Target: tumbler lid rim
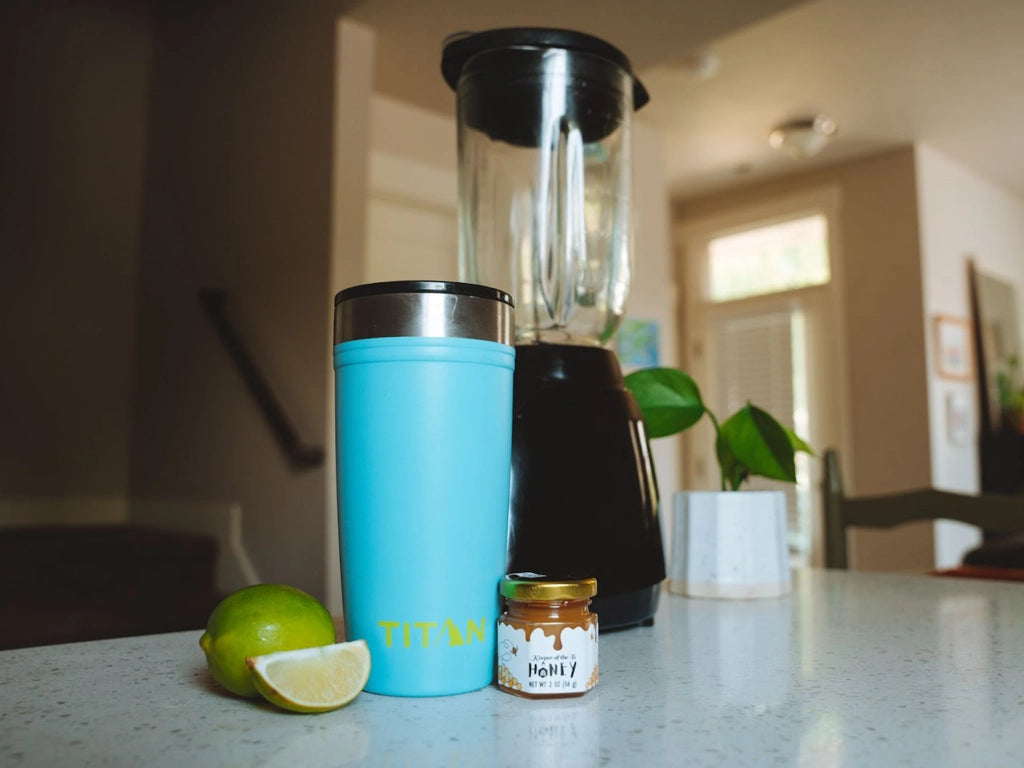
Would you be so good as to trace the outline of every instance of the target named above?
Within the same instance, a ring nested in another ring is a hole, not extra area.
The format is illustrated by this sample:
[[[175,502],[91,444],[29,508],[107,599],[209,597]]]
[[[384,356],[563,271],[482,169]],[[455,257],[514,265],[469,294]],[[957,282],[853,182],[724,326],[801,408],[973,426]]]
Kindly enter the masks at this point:
[[[405,280],[370,283],[351,286],[336,293],[334,302],[335,306],[347,300],[370,296],[390,294],[430,293],[441,293],[493,300],[514,306],[512,298],[508,293],[491,287],[475,284],[452,281],[426,280]]]

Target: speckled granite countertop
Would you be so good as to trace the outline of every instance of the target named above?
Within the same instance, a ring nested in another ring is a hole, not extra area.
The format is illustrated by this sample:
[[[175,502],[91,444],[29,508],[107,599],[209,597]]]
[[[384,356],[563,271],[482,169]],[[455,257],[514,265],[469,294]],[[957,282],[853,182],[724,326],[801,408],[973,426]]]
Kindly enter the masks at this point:
[[[0,766],[515,766],[836,766],[1020,766],[1024,760],[1024,584],[922,577],[810,571],[797,574],[794,594],[782,599],[742,602],[697,600],[664,594],[655,626],[605,634],[600,637],[601,681],[593,691],[579,699],[541,702],[519,699],[492,688],[460,696],[432,699],[398,699],[364,693],[345,709],[317,716],[294,715],[218,693],[209,678],[193,632],[0,652]]]

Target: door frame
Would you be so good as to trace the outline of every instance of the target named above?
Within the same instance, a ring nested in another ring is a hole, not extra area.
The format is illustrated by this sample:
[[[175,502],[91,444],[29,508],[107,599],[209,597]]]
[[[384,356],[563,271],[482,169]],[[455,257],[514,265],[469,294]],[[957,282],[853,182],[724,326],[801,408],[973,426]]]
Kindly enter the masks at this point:
[[[808,368],[808,399],[809,421],[814,427],[807,437],[819,458],[827,447],[835,447],[844,454],[848,454],[850,446],[847,337],[842,306],[845,298],[841,244],[841,193],[838,186],[828,185],[721,209],[713,213],[683,219],[675,229],[677,272],[681,279],[683,298],[679,310],[680,359],[699,384],[710,380],[710,355],[706,353],[709,329],[705,321],[714,306],[721,315],[733,308],[737,313],[760,306],[777,308],[789,300],[818,304],[819,323],[806,322],[808,357],[821,362]],[[707,300],[707,252],[710,241],[717,237],[819,213],[826,216],[831,279],[828,284],[713,304]],[[822,564],[822,526],[819,489],[822,475],[821,461],[811,461],[811,485],[816,513],[812,521],[810,564]],[[687,487],[693,487],[697,440],[709,442],[711,426],[699,426],[684,436],[682,476]]]

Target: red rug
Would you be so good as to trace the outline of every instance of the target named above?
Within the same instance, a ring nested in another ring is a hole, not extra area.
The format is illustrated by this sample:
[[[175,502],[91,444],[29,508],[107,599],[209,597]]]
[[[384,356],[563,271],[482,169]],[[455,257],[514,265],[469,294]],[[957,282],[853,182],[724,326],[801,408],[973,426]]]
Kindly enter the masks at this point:
[[[955,568],[930,571],[930,575],[946,577],[984,579],[1010,581],[1024,581],[1024,569],[1016,568],[1005,568],[992,566],[972,565],[962,565]]]

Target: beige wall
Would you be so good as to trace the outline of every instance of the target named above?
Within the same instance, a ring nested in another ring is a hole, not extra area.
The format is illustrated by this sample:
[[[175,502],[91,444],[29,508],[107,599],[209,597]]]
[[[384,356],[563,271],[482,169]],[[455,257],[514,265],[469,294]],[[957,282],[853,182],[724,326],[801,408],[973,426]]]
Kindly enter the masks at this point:
[[[842,457],[847,489],[852,493],[869,494],[925,486],[931,479],[924,312],[921,285],[922,273],[917,217],[914,151],[909,147],[861,160],[682,203],[675,210],[677,220],[710,215],[783,195],[831,184],[840,188],[840,255],[844,293],[841,310],[847,353],[845,376],[849,400]],[[922,570],[932,564],[931,529],[920,525],[891,533],[860,532],[854,539],[853,560],[860,568]]]
[[[243,540],[263,580],[285,582],[324,596],[325,468],[296,470],[290,466],[199,306],[196,292],[205,285],[227,290],[229,315],[304,442],[324,446],[327,439],[326,402],[329,310],[326,294],[329,261],[334,43],[334,13],[319,3],[228,2],[207,6],[165,4],[155,18],[142,237],[137,392],[132,449],[132,492],[139,497],[221,499],[241,502],[244,514]]]
[[[0,15],[0,325],[0,499],[88,497],[122,503],[129,486],[129,438],[134,368],[138,225],[141,202],[150,43],[149,18],[144,9],[117,2],[58,3],[45,1],[4,3]]]

